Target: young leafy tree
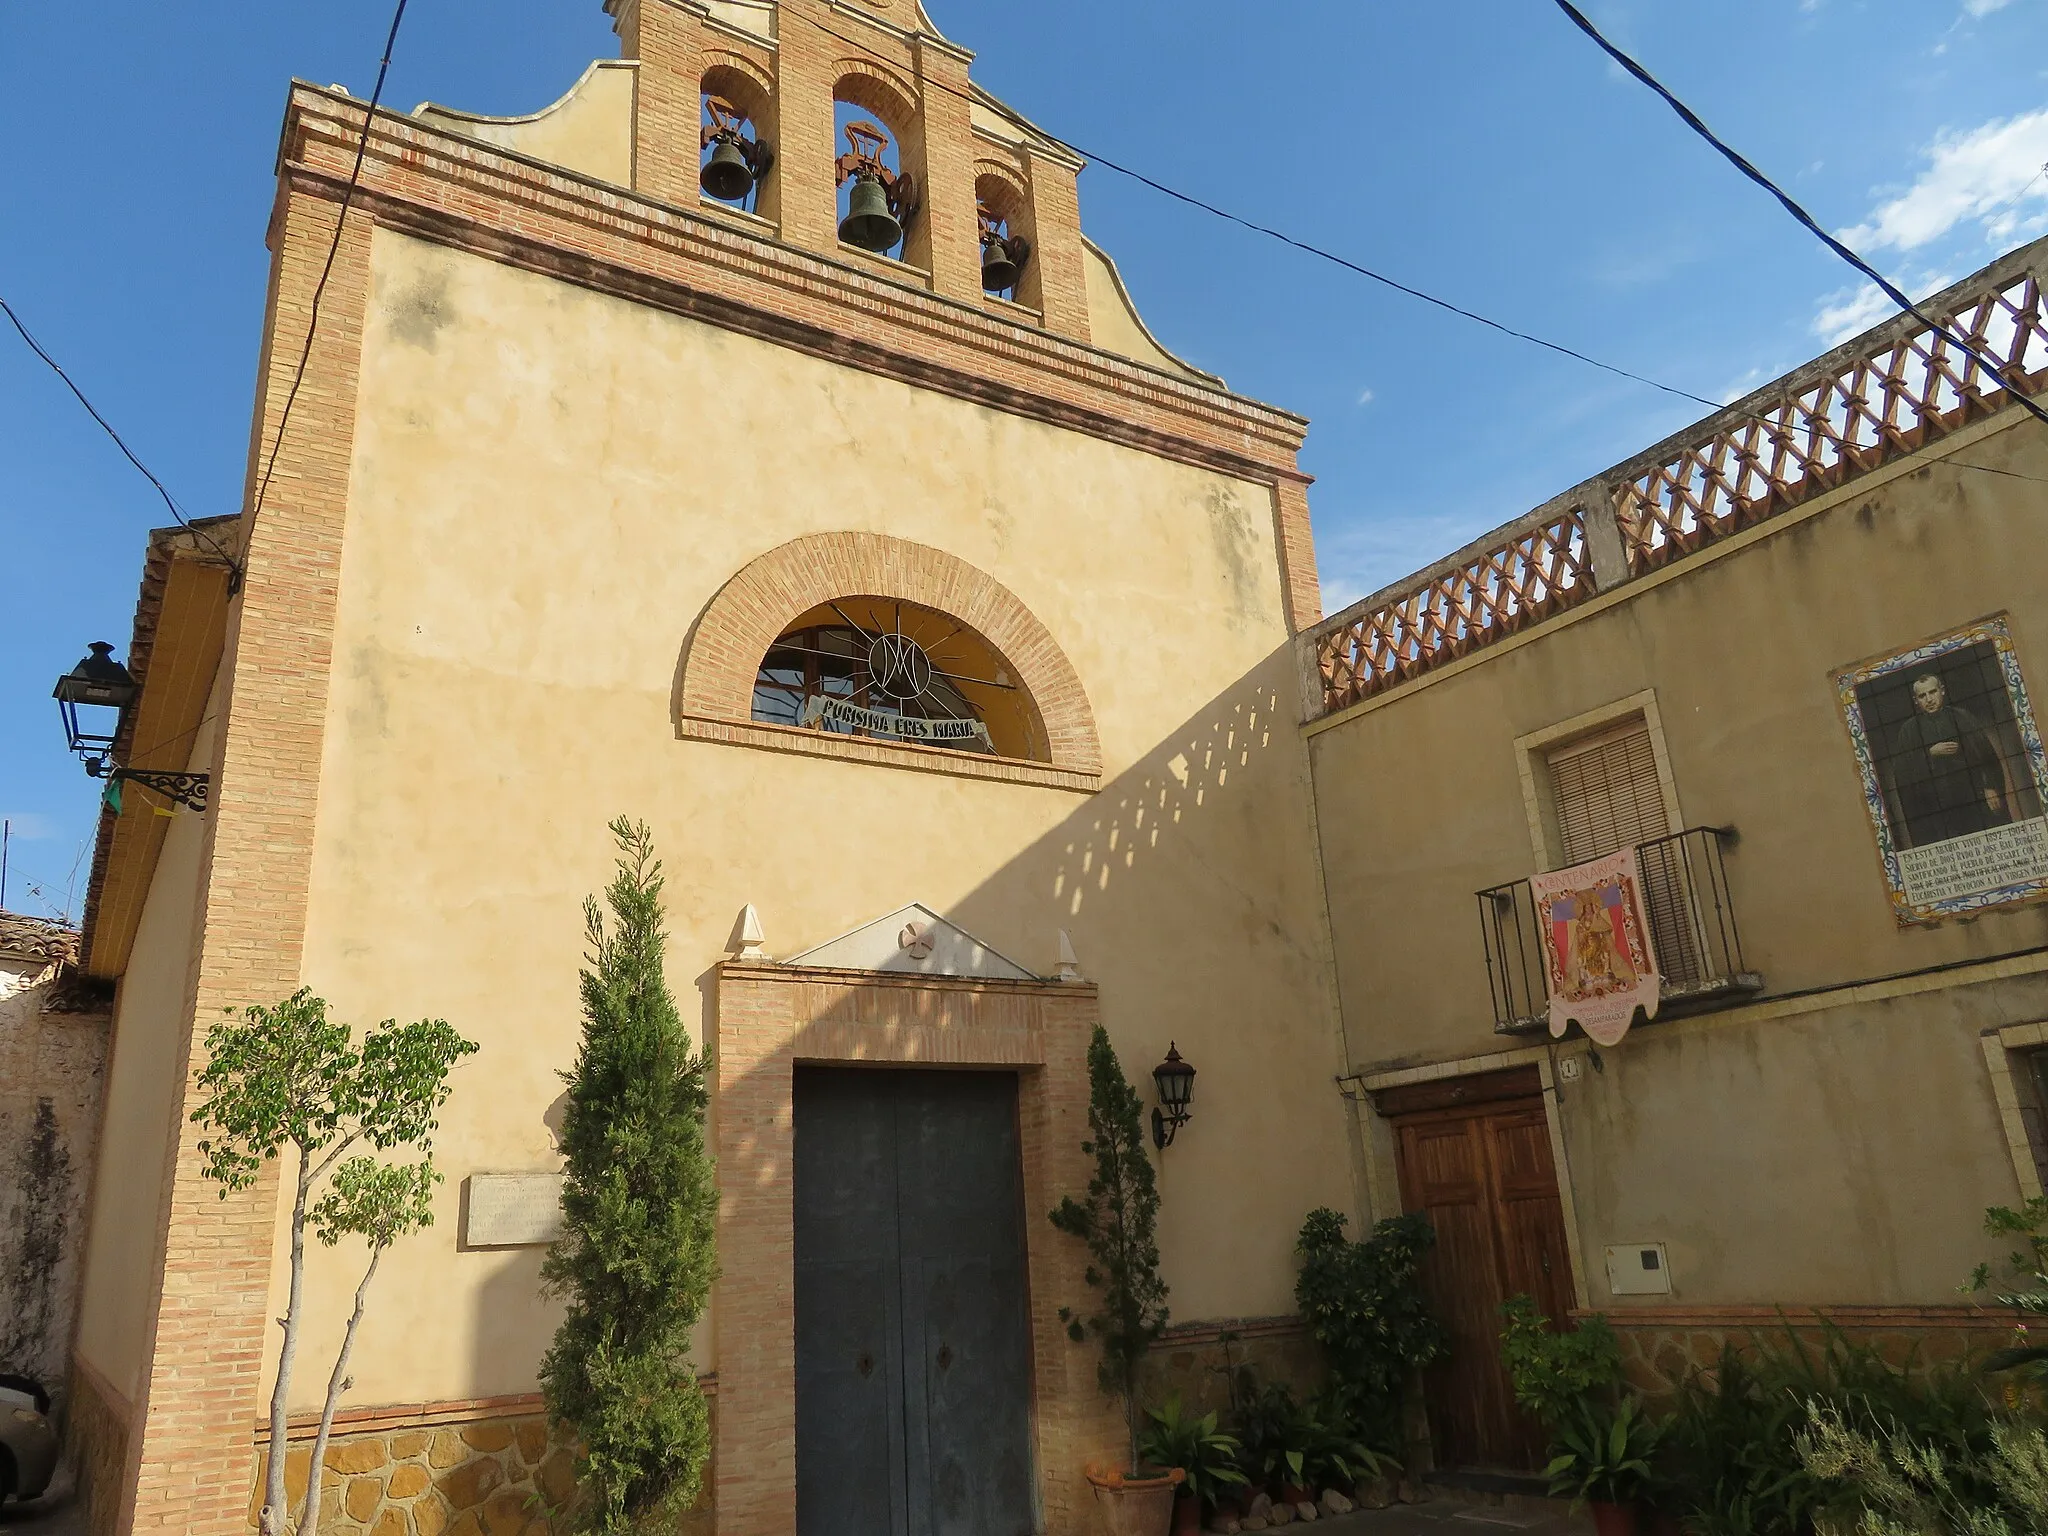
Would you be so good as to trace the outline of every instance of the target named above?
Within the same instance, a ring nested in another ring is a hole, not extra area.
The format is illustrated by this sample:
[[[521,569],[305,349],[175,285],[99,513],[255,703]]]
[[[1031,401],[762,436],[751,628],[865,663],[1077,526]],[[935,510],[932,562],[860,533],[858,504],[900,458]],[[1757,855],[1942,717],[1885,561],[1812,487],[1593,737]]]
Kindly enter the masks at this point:
[[[431,1143],[454,1063],[479,1048],[442,1021],[382,1022],[355,1046],[348,1026],[328,1020],[326,1002],[303,988],[275,1006],[248,1006],[239,1022],[216,1023],[207,1033],[208,1062],[197,1083],[209,1096],[190,1118],[209,1133],[198,1145],[221,1196],[253,1186],[267,1161],[289,1148],[297,1153],[290,1226],[290,1285],[270,1414],[270,1454],[260,1521],[263,1536],[284,1536],[292,1527],[284,1484],[287,1409],[303,1320],[304,1239],[308,1230],[330,1248],[347,1235],[365,1238],[370,1252],[323,1402],[297,1531],[309,1536],[317,1529],[324,1454],[338,1401],[351,1384],[346,1369],[382,1253],[398,1238],[432,1224],[431,1195],[442,1176],[431,1166]],[[356,1148],[415,1150],[417,1162],[389,1164]]]
[[[609,827],[621,850],[617,873],[606,894],[615,922],[608,928],[593,897],[584,907],[591,965],[581,975],[585,1035],[573,1070],[563,1075],[570,1089],[561,1139],[565,1156],[564,1229],[541,1269],[545,1285],[568,1301],[567,1313],[540,1370],[548,1411],[576,1436],[581,1499],[574,1515],[579,1530],[616,1536],[678,1513],[696,1500],[709,1448],[708,1412],[689,1359],[691,1336],[715,1277],[715,1182],[705,1139],[706,1066],[692,1048],[664,976],[663,883],[648,827],[618,818]]]
[[[1142,1100],[1125,1076],[1105,1028],[1097,1024],[1089,1049],[1090,1137],[1081,1147],[1097,1164],[1084,1202],[1067,1195],[1049,1217],[1056,1227],[1087,1242],[1092,1260],[1083,1278],[1103,1293],[1101,1311],[1082,1321],[1064,1307],[1059,1314],[1076,1342],[1093,1333],[1103,1347],[1098,1376],[1102,1391],[1125,1402],[1132,1473],[1139,1470],[1140,1408],[1137,1391],[1138,1372],[1151,1345],[1162,1335],[1168,1320],[1167,1287],[1159,1275],[1156,1222],[1159,1201],[1154,1172],[1143,1143]]]

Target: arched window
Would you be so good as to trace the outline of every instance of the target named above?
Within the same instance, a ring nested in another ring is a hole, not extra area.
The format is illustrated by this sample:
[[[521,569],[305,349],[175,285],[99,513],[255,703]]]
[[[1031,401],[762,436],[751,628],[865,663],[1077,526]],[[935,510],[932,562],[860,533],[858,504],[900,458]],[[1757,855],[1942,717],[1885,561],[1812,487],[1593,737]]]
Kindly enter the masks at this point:
[[[819,605],[790,623],[763,657],[754,684],[752,717],[755,721],[886,741],[1028,760],[1049,760],[1036,707],[1009,667],[985,638],[957,619],[933,609],[894,599],[850,597]]]

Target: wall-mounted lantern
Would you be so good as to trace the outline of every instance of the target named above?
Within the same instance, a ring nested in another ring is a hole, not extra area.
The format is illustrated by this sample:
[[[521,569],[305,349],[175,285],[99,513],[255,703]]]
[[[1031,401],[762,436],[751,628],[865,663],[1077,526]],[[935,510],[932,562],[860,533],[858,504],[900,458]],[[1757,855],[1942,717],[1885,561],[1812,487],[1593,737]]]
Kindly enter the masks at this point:
[[[112,644],[96,641],[89,646],[88,654],[68,673],[60,677],[53,692],[65,725],[68,750],[85,758],[104,757],[111,751],[123,712],[139,690],[127,668],[112,658]],[[81,707],[90,713],[80,717]]]
[[[89,776],[108,780],[103,800],[117,815],[121,808],[120,787],[125,781],[138,783],[196,811],[205,811],[209,785],[209,775],[128,768],[115,765],[111,756],[125,710],[141,690],[126,667],[112,658],[112,644],[93,641],[85,658],[58,680],[53,691],[64,723],[68,750],[81,758]]]
[[[1156,1146],[1162,1150],[1171,1144],[1178,1129],[1191,1118],[1190,1103],[1196,1070],[1179,1056],[1176,1044],[1170,1042],[1167,1058],[1152,1071],[1162,1107],[1153,1110],[1153,1132]]]

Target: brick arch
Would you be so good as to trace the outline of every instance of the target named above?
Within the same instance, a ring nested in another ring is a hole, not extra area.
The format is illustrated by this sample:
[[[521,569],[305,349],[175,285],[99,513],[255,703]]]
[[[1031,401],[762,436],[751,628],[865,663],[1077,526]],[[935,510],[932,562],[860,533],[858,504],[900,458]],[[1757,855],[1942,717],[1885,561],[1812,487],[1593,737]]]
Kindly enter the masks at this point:
[[[746,81],[766,109],[771,113],[776,84],[771,75],[754,60],[734,51],[722,49],[706,50],[701,60],[703,89],[712,90],[714,77],[718,77],[718,83],[730,86],[733,76]]]
[[[977,159],[974,165],[975,184],[978,196],[992,190],[1009,201],[1003,210],[1007,213],[1012,206],[1020,211],[1028,204],[1029,192],[1025,177],[1014,166],[987,159]]]
[[[1052,766],[1090,775],[1101,771],[1101,752],[1092,712],[1078,673],[1047,629],[1014,593],[986,573],[941,550],[886,535],[858,531],[807,535],[766,552],[735,574],[707,605],[688,641],[683,663],[680,705],[683,716],[738,723],[751,721],[753,686],[762,658],[791,621],[828,600],[852,597],[898,598],[943,612],[975,629],[997,652],[1038,709]]]
[[[906,140],[921,137],[921,109],[917,89],[901,75],[870,59],[847,56],[834,65],[834,99],[858,107],[880,119],[898,141],[899,151]]]

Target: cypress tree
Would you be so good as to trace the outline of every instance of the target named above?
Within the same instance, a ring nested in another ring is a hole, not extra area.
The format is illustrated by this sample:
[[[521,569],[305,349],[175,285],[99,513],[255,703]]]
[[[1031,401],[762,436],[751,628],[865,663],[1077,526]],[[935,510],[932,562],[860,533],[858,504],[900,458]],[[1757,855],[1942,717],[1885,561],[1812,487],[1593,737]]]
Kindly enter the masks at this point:
[[[1096,1162],[1085,1201],[1067,1195],[1049,1216],[1056,1228],[1086,1241],[1093,1261],[1084,1273],[1085,1283],[1101,1291],[1101,1311],[1082,1320],[1063,1306],[1059,1314],[1075,1342],[1092,1333],[1100,1342],[1099,1383],[1106,1396],[1123,1399],[1129,1442],[1129,1470],[1139,1471],[1139,1371],[1152,1345],[1161,1337],[1168,1322],[1167,1287],[1160,1275],[1156,1228],[1159,1199],[1154,1171],[1144,1147],[1142,1099],[1125,1076],[1105,1027],[1096,1024],[1088,1053],[1090,1086],[1089,1137],[1081,1149]]]
[[[578,1445],[575,1529],[604,1536],[646,1529],[688,1509],[699,1493],[709,1450],[708,1410],[689,1358],[690,1339],[715,1275],[715,1183],[705,1136],[705,1060],[693,1050],[664,977],[663,880],[648,827],[620,818],[609,825],[619,847],[618,870],[605,895],[614,919],[608,928],[594,897],[584,904],[590,963],[582,973],[583,1039],[573,1070],[563,1074],[569,1093],[561,1140],[565,1154],[564,1229],[543,1263],[542,1280],[549,1293],[567,1298],[567,1312],[540,1369],[548,1414],[572,1433]]]

